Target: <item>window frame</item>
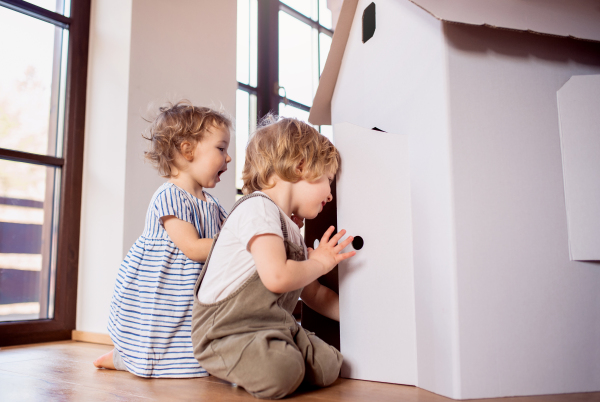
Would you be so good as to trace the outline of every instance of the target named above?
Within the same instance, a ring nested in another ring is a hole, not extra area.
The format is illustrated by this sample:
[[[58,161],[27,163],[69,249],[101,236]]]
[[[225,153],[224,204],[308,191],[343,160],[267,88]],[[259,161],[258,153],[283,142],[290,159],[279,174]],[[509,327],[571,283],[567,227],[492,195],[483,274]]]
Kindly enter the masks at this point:
[[[279,90],[279,11],[283,11],[318,30],[319,34],[324,33],[332,37],[333,31],[323,26],[318,22],[278,0],[257,0],[257,25],[258,29],[257,36],[257,87],[238,82],[238,89],[249,93],[257,97],[257,114],[256,118],[257,122],[269,112],[278,113],[280,103],[286,103],[291,106],[310,113],[310,107],[294,100],[280,95]],[[320,48],[316,51],[319,57],[316,68],[320,70]],[[236,187],[237,195],[242,195],[242,190]]]
[[[66,73],[65,114],[62,158],[0,148],[0,159],[61,168],[60,204],[59,208],[58,239],[56,254],[56,268],[54,308],[54,318],[24,321],[0,322],[0,346],[6,346],[71,339],[76,323],[79,246],[83,164],[87,72],[91,0],[71,0],[71,16],[67,17],[21,0],[0,0],[0,5],[10,9],[69,30],[67,71]]]

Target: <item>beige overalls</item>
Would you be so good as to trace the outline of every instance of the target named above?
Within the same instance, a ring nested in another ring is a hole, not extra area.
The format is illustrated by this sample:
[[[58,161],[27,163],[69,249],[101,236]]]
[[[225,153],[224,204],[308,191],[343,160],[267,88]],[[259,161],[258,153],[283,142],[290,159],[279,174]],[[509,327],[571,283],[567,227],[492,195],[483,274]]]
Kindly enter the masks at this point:
[[[278,399],[290,394],[303,382],[319,386],[328,386],[338,378],[343,356],[333,347],[298,325],[292,314],[302,289],[282,294],[273,293],[266,288],[256,272],[235,291],[223,300],[209,304],[199,302],[197,294],[207,269],[219,269],[218,265],[210,268],[210,257],[218,239],[217,235],[204,267],[195,285],[192,321],[192,339],[194,355],[201,365],[212,375],[240,386],[256,397]],[[279,211],[287,258],[300,262],[306,259],[303,246],[290,242],[285,218]],[[263,194],[254,193],[241,198],[233,207],[230,216],[239,204],[252,197],[259,196],[272,200]]]

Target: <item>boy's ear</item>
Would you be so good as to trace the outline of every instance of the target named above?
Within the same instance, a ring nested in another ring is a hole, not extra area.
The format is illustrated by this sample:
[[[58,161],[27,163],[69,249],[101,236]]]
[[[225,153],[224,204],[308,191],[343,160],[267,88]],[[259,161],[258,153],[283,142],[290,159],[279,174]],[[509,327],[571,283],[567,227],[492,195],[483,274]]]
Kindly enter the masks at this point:
[[[181,143],[180,148],[180,152],[185,159],[189,161],[193,161],[193,153],[194,149],[192,144],[191,143],[191,142],[186,140]]]
[[[296,173],[300,175],[302,175],[304,171],[304,167],[305,161],[303,160],[302,159],[298,165],[297,165],[296,169]]]

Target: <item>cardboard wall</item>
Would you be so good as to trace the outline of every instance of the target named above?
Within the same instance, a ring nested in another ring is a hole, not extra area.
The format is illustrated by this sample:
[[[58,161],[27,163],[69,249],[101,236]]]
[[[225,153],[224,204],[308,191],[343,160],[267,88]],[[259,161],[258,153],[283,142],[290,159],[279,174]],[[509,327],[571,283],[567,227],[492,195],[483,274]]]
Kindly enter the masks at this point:
[[[124,256],[143,229],[145,216],[152,194],[163,181],[151,166],[142,160],[146,145],[140,134],[148,125],[142,120],[165,101],[187,98],[195,104],[221,106],[235,117],[236,1],[230,0],[216,2],[183,0],[170,1],[148,0],[118,1],[92,1],[91,37],[87,100],[82,215],[77,318],[77,330],[107,334],[108,309],[118,268]],[[228,210],[235,202],[234,165],[232,161],[217,188],[210,190]],[[235,156],[235,141],[234,136],[228,153]]]
[[[556,93],[573,75],[597,74],[600,70],[600,44],[501,30],[448,24],[443,28],[448,40],[448,70],[451,132],[453,203],[456,234],[457,282],[459,311],[461,398],[475,398],[594,391],[600,390],[600,264],[570,261],[569,254]]]
[[[361,26],[362,12],[372,2],[360,0],[358,4],[332,102],[332,124],[347,122],[367,128],[377,127],[387,132],[409,135],[415,278],[418,375],[417,385],[443,395],[457,397],[459,383],[458,338],[456,313],[454,238],[453,233],[451,166],[448,128],[444,39],[442,35],[442,24],[409,1],[376,1],[377,27],[373,37],[366,43],[362,43]],[[379,194],[368,194],[376,207]],[[378,173],[393,178],[394,170]],[[387,146],[376,142],[371,145],[377,149]],[[363,161],[343,161],[342,166],[346,163],[368,163]],[[372,313],[384,315],[384,310]]]

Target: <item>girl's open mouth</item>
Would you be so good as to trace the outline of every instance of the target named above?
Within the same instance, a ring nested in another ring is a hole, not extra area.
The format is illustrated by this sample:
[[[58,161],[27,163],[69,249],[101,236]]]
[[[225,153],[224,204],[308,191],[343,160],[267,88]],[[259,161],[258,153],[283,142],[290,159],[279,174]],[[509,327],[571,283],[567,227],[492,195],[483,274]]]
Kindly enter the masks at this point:
[[[223,170],[222,170],[218,172],[218,176],[220,177],[222,173],[223,174],[226,170],[227,169]]]

